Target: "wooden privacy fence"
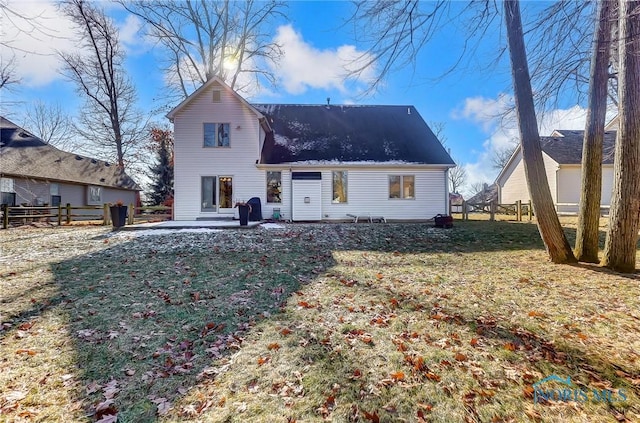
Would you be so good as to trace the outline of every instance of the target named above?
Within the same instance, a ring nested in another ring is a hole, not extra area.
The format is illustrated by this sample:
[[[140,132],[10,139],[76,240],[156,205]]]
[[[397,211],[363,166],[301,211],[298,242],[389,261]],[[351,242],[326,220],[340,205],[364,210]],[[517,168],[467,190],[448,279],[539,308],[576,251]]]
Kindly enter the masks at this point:
[[[533,212],[531,201],[524,203],[520,200],[512,204],[500,204],[494,201],[488,202],[472,203],[464,201],[463,200],[462,209],[463,220],[469,220],[469,213],[489,213],[491,221],[495,220],[495,214],[511,215],[515,216],[515,221],[522,221],[522,217],[526,214],[529,220],[532,220]]]
[[[12,221],[25,224],[37,221],[57,222],[58,225],[69,224],[73,221],[85,221],[89,220],[98,221],[102,221],[102,225],[109,225],[111,222],[109,203],[102,206],[73,206],[68,203],[64,206],[63,205],[55,206],[14,206],[2,205],[0,211],[2,218],[2,228],[7,229]],[[133,224],[137,221],[166,220],[171,218],[171,207],[159,206],[146,206],[136,207],[131,203],[128,208],[127,220],[127,224]],[[86,213],[78,213],[83,210]]]

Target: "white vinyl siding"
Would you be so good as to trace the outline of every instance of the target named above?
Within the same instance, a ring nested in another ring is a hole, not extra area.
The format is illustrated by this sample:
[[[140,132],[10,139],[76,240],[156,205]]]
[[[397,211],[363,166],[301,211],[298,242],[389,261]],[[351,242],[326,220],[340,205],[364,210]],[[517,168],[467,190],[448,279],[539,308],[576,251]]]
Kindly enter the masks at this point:
[[[498,182],[500,185],[500,191],[499,202],[503,204],[512,204],[519,200],[527,203],[530,199],[530,195],[525,174],[524,164],[521,151],[519,151]],[[553,202],[556,203],[558,198],[557,187],[557,176],[558,164],[545,153],[543,151],[543,161],[545,168]]]
[[[558,172],[558,199],[557,203],[573,203],[578,204],[580,200],[582,179],[581,171],[581,167],[577,165],[567,166],[561,166]],[[613,182],[613,165],[603,165],[602,174],[601,205],[610,205]],[[566,213],[578,213],[578,206],[558,206],[558,211]]]
[[[348,173],[349,189],[349,204],[332,204],[331,171],[323,171],[323,218],[330,220],[347,219],[347,214],[362,215],[383,216],[387,219],[411,220],[416,219],[428,219],[439,213],[446,213],[445,170],[414,170],[392,169],[349,169]],[[389,198],[389,179],[391,175],[414,177],[415,197],[413,201],[400,201]]]
[[[208,217],[215,213],[201,211],[201,177],[217,175],[233,175],[233,195],[235,200],[246,199],[259,196],[264,204],[265,199],[266,172],[256,168],[256,161],[260,158],[259,142],[260,130],[258,118],[253,112],[228,90],[214,84],[194,98],[174,116],[175,151],[175,178],[174,182],[175,198],[174,207],[176,220],[194,220],[200,217]],[[231,148],[203,148],[203,124],[212,122],[229,122]],[[211,101],[214,90],[221,90],[221,100],[218,104]]]

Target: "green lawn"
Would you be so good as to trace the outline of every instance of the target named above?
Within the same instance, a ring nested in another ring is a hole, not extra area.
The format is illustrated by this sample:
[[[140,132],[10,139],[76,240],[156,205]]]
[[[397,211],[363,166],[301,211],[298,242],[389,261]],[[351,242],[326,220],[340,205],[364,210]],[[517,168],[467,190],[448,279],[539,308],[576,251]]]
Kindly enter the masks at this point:
[[[0,421],[105,421],[134,422],[289,422],[330,421],[379,422],[640,421],[640,273],[622,276],[591,265],[555,265],[548,262],[535,225],[530,223],[486,222],[457,222],[453,230],[436,230],[425,224],[342,224],[286,225],[282,228],[137,236],[123,232],[113,235],[105,228],[14,229],[1,231],[2,257],[0,264]],[[533,388],[534,383],[552,374],[571,381],[571,387],[552,381]],[[540,397],[543,392],[555,394],[555,401]],[[567,235],[573,239],[575,230],[567,225]]]

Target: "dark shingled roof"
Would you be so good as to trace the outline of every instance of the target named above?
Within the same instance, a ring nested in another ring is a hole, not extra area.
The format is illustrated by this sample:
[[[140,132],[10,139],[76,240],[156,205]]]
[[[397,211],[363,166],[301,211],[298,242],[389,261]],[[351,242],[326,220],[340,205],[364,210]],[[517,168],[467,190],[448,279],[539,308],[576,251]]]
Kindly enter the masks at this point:
[[[39,138],[29,133],[3,117],[0,117],[0,174],[13,176],[62,181],[132,190],[140,190],[140,188],[129,176],[116,166],[99,160],[62,151],[48,144]]]
[[[548,137],[541,137],[541,145],[543,151],[559,164],[581,164],[583,143],[584,131],[580,130],[556,130],[556,132],[564,136]],[[614,151],[615,147],[616,131],[606,131],[603,144],[603,164],[613,164],[614,160]]]
[[[255,108],[265,116],[273,131],[267,135],[263,149],[261,161],[267,164],[276,164],[297,162],[349,164],[356,163],[423,164],[451,165],[455,164],[440,142],[413,106],[295,105],[253,104]]]

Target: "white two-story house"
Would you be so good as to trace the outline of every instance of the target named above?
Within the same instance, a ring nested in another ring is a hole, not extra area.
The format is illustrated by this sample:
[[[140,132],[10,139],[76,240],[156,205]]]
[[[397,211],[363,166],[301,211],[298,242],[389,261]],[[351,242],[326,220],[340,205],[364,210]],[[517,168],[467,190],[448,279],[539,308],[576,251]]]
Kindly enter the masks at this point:
[[[175,145],[174,214],[176,220],[192,220],[234,217],[234,204],[256,197],[260,199],[263,217],[268,218],[274,215],[295,221],[343,220],[351,216],[383,216],[387,219],[410,220],[428,219],[439,213],[448,213],[447,171],[456,165],[431,130],[413,106],[294,105],[251,104],[218,79],[211,79],[166,115],[174,124]]]

